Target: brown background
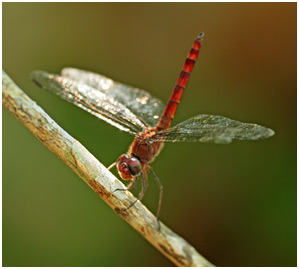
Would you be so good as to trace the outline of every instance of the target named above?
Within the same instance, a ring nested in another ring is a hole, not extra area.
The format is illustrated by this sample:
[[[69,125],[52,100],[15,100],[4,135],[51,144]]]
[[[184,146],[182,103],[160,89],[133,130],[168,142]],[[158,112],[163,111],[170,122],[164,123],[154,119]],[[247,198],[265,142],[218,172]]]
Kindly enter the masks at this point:
[[[58,98],[39,89],[29,79],[29,73],[37,68],[57,74],[65,65],[94,71],[135,86],[146,89],[166,102],[174,85],[187,53],[197,33],[203,30],[206,34],[201,52],[175,119],[174,124],[200,113],[218,114],[242,121],[259,123],[275,130],[276,135],[268,140],[253,142],[235,142],[229,145],[197,144],[188,143],[167,144],[152,166],[165,186],[165,197],[161,217],[162,221],[196,247],[198,251],[218,266],[296,266],[296,15],[296,3],[55,3],[3,3],[3,68],[27,94],[46,110],[53,119],[91,151],[102,162],[109,166],[132,142],[131,136],[116,129]],[[4,109],[3,120],[3,266],[171,266],[170,262],[143,239],[105,204],[68,168],[53,154],[46,149],[33,135]],[[155,212],[158,199],[158,189],[151,178],[150,186],[143,202]]]

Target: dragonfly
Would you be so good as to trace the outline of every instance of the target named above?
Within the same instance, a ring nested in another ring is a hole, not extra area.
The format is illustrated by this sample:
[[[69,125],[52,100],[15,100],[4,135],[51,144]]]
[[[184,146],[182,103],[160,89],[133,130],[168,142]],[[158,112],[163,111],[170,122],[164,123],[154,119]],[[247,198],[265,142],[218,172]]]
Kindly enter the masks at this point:
[[[126,210],[132,207],[137,201],[141,201],[148,187],[148,177],[147,172],[151,173],[160,189],[158,206],[156,217],[159,230],[160,226],[159,219],[163,196],[163,185],[151,167],[150,164],[159,153],[165,142],[208,142],[222,144],[227,144],[235,140],[259,140],[274,136],[274,130],[252,123],[245,123],[222,116],[201,114],[186,120],[172,127],[171,124],[185,88],[201,49],[204,33],[200,33],[196,37],[188,54],[166,106],[164,106],[163,102],[146,91],[118,82],[99,74],[73,68],[64,68],[60,75],[52,74],[42,71],[33,71],[30,78],[39,86],[57,95],[61,98],[79,107],[122,131],[129,133],[135,136],[126,154],[122,154],[109,168],[116,166],[119,175],[122,179],[130,182],[125,189],[118,189],[114,191],[127,191],[135,189],[137,181],[141,179],[141,191],[136,199]]]

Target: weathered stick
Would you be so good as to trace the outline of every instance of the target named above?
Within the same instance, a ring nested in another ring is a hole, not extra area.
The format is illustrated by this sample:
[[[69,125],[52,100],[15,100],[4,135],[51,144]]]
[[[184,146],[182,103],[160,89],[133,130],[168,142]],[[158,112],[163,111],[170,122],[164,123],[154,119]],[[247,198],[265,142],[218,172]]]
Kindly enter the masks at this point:
[[[137,202],[133,207],[126,211],[124,211],[136,198],[129,192],[112,192],[118,188],[125,188],[125,186],[112,174],[83,146],[66,132],[53,120],[33,101],[10,79],[4,71],[2,73],[2,101],[4,106],[23,124],[50,150],[60,157],[62,161],[66,164],[78,175],[119,215],[125,220],[146,239],[177,266],[187,266],[210,267],[214,266],[202,256],[187,242],[161,223],[161,230],[157,232],[157,225],[155,216],[141,203]]]

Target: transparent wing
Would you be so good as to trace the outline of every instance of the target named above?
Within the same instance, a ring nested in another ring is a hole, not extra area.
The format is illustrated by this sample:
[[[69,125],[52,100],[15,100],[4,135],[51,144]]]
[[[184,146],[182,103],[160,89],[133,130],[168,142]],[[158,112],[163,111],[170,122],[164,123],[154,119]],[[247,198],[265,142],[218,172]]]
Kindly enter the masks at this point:
[[[129,133],[134,134],[142,130],[146,127],[142,121],[131,111],[112,97],[90,86],[66,77],[51,74],[41,71],[35,71],[31,73],[31,78],[37,85],[57,95],[68,102],[72,103],[85,110],[97,117],[120,129]]]
[[[124,105],[136,115],[143,121],[145,125],[150,126],[155,126],[157,123],[165,107],[161,100],[157,98],[152,96],[147,92],[143,90],[127,85],[114,81],[104,76],[94,73],[87,71],[77,69],[73,68],[64,68],[62,71],[62,75],[73,79],[79,82],[90,86],[112,97],[116,100]]]
[[[248,123],[244,123],[221,116],[207,115],[198,115],[170,128],[160,131],[150,139],[155,141],[174,142],[208,142],[224,144],[230,143],[233,139],[242,140],[255,140],[264,139],[274,135],[274,131],[265,127],[256,124]]]

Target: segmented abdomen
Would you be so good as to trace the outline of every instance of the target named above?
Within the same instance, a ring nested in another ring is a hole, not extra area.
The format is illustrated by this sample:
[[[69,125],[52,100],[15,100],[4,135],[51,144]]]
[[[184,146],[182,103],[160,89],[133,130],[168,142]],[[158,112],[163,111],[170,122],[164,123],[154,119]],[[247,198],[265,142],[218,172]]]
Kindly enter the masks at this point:
[[[172,93],[164,111],[157,125],[158,130],[169,128],[174,117],[176,110],[181,98],[185,88],[194,66],[198,56],[201,45],[202,39],[205,33],[200,33],[195,40],[191,49],[189,53],[186,58],[184,65],[177,81],[174,89]]]

